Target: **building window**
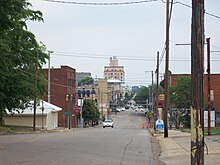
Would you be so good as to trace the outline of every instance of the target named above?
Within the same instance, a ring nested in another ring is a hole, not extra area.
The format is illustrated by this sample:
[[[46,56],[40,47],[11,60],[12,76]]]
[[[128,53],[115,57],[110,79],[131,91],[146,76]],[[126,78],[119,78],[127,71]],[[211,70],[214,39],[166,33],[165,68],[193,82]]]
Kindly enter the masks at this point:
[[[72,87],[73,85],[73,79],[69,79],[68,77],[68,84],[67,85]]]

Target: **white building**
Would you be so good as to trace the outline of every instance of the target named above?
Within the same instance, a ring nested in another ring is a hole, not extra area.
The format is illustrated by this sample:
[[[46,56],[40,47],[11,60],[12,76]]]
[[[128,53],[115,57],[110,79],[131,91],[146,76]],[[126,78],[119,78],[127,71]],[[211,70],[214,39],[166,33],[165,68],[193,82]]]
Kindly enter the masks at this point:
[[[104,66],[104,76],[107,80],[110,79],[114,79],[119,80],[124,83],[125,79],[125,77],[124,66],[119,66],[118,63],[118,58],[117,60],[116,56],[114,56],[110,58],[110,61],[109,66]]]
[[[47,102],[40,100],[41,101],[37,104],[36,111],[36,127],[41,128],[43,127],[44,129],[51,130],[56,129],[58,126],[58,112],[62,110],[63,109]],[[13,114],[8,113],[8,116],[2,118],[4,120],[6,125],[28,126],[32,127],[33,125],[33,116],[34,110],[33,106],[32,106],[23,110],[19,109],[16,109],[13,113]],[[33,101],[29,103],[32,105],[33,105]],[[42,110],[43,108],[43,112]]]

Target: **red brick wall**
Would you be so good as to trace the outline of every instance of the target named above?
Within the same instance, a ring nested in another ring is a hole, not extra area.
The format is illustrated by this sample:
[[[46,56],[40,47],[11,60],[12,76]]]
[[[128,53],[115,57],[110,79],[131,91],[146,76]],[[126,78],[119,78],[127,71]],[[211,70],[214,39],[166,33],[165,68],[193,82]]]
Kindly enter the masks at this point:
[[[211,74],[210,78],[211,90],[214,90],[214,107],[217,112],[220,112],[220,74]],[[171,77],[171,86],[174,86],[176,84],[177,78],[177,77],[182,76],[192,76],[189,74],[172,74]],[[205,74],[204,77],[204,97],[207,101],[207,74]]]
[[[216,111],[220,112],[220,74],[211,74],[210,78],[211,90],[215,91],[214,92],[214,107]],[[205,75],[204,80],[204,85],[205,85],[204,89],[204,93],[206,100],[207,98],[207,75]]]
[[[61,68],[52,68],[50,69],[51,85],[51,97],[50,99],[52,104],[53,104],[62,108],[62,112],[61,110],[58,114],[58,126],[61,127],[67,127],[67,125],[68,115],[65,115],[64,112],[71,111],[72,115],[71,114],[72,122],[72,127],[74,128],[76,127],[75,120],[75,113],[74,109],[75,105],[75,101],[70,101],[70,95],[71,95],[75,96],[75,92],[76,74],[76,70],[73,68],[66,66],[61,66]],[[45,74],[47,79],[48,73],[48,69],[44,69]],[[48,101],[48,99],[47,95],[43,97],[43,100]],[[69,101],[66,101],[66,95],[69,95]],[[69,107],[69,111],[68,109]]]

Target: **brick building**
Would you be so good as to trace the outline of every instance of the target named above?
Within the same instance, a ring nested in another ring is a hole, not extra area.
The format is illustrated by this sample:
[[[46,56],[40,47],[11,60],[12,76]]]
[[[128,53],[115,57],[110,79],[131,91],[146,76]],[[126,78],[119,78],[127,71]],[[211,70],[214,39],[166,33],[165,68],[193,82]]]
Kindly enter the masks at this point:
[[[210,76],[211,92],[210,90],[211,95],[210,97],[212,101],[211,102],[211,106],[212,110],[215,110],[216,114],[216,123],[219,127],[220,125],[220,74],[211,74]],[[177,77],[182,76],[192,76],[189,74],[171,74],[171,79],[170,77],[171,82],[171,86],[174,86],[176,84],[177,78]],[[207,78],[207,74],[205,74],[204,77],[204,98],[206,101],[208,97],[207,90],[207,85],[208,83]]]
[[[220,74],[211,74],[210,76],[211,92],[211,96],[213,99],[213,106],[215,110],[215,111],[220,112]],[[192,76],[189,74],[172,74],[171,77],[171,86],[174,86],[176,84],[177,78],[177,77],[182,76]],[[205,74],[204,77],[204,97],[206,101],[207,99],[207,74]]]
[[[68,66],[61,66],[61,68],[51,68],[50,71],[50,103],[51,103],[62,108],[62,109],[63,110],[58,113],[58,127],[76,128],[76,122],[77,116],[76,118],[77,100],[76,77],[76,71],[75,69]],[[48,69],[44,69],[45,75],[46,75],[46,79],[48,79]],[[47,95],[43,97],[43,100],[48,101],[48,95]]]

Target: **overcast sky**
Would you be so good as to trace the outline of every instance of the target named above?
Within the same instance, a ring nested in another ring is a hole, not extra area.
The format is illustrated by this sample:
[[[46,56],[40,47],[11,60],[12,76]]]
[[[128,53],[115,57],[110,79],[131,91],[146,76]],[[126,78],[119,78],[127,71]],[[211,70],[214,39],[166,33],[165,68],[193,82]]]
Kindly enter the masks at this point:
[[[166,4],[161,0],[129,5],[102,6],[86,5],[78,5],[48,2],[41,0],[30,0],[34,10],[40,10],[43,14],[44,22],[32,22],[28,23],[30,31],[36,35],[37,40],[43,42],[49,50],[55,51],[51,56],[51,66],[58,67],[65,65],[75,68],[77,72],[91,72],[93,77],[103,78],[104,66],[109,65],[109,58],[112,56],[117,56],[120,65],[125,66],[125,80],[127,85],[147,85],[151,84],[151,74],[149,71],[155,71],[156,67],[156,59],[157,51],[159,51],[161,59],[165,41],[165,10]],[[178,0],[179,3],[174,4],[171,21],[170,34],[170,70],[174,73],[190,73],[191,69],[190,55],[190,46],[177,46],[174,44],[183,44],[190,43],[191,37],[191,8],[185,5],[191,6],[191,0]],[[206,0],[205,5],[205,11],[215,16],[205,15],[205,37],[211,37],[211,51],[220,51],[220,0]],[[211,52],[211,73],[220,73],[220,52]],[[133,2],[139,0],[68,0],[70,2],[105,2],[109,3],[114,2]],[[160,64],[160,72],[163,76],[165,66],[164,62],[165,56]]]

